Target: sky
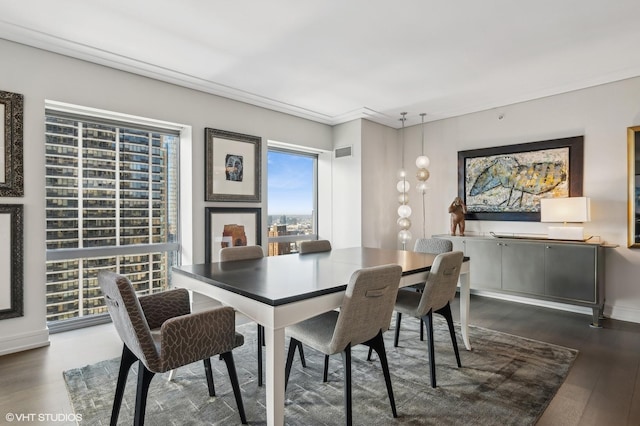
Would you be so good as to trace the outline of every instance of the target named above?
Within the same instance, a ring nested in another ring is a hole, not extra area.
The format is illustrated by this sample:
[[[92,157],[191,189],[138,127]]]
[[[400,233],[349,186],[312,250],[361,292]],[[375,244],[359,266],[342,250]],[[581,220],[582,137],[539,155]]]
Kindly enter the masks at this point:
[[[292,214],[299,215],[311,215],[313,207],[313,184],[314,180],[313,171],[314,158],[275,151],[268,151],[267,174],[268,202],[268,215]]]

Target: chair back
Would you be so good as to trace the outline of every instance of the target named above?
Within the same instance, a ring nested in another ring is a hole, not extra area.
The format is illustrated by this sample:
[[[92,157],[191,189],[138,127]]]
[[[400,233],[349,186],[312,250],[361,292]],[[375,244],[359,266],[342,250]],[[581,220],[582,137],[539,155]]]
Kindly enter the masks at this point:
[[[445,306],[451,300],[455,297],[456,289],[464,254],[460,251],[455,251],[446,253],[438,254],[434,260],[433,264],[427,278],[421,299],[418,306],[418,312],[420,316],[425,315],[431,308],[435,311]]]
[[[262,247],[258,245],[254,245],[252,246],[244,246],[226,247],[221,249],[219,253],[221,262],[234,261],[244,260],[259,259],[264,257],[264,253]]]
[[[332,353],[342,351],[350,342],[352,346],[368,341],[379,333],[388,330],[394,308],[401,276],[402,268],[398,265],[386,265],[362,269],[353,273],[345,293],[330,346]]]
[[[309,241],[304,241],[300,243],[299,253],[302,254],[331,251],[332,248],[329,240],[313,240]]]
[[[101,271],[98,276],[98,282],[104,296],[106,305],[114,325],[122,341],[150,371],[157,371],[161,363],[150,329],[137,296],[129,280],[125,277],[109,271]]]
[[[440,238],[420,238],[415,241],[414,251],[417,252],[432,254],[438,254],[453,251],[453,244],[451,240]]]

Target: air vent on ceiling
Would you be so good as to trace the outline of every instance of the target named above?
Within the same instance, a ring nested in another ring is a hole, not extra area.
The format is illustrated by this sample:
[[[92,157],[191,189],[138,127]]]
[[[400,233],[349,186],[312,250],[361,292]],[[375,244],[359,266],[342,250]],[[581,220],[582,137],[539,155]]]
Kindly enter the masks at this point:
[[[346,146],[348,147],[344,147],[336,148],[334,151],[335,154],[335,158],[339,158],[348,157],[352,156],[352,147],[350,146]]]

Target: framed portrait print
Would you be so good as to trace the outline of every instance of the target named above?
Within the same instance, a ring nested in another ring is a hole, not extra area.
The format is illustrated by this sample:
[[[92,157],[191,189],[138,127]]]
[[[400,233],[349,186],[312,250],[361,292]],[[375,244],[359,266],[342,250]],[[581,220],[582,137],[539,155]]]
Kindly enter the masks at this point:
[[[261,208],[239,208],[205,207],[205,262],[219,262],[219,250],[226,247],[238,246],[261,245]]]
[[[5,319],[23,316],[23,206],[11,204],[7,205],[0,205],[0,319]]]
[[[20,197],[24,195],[23,156],[23,95],[4,91],[0,91],[0,114],[3,118],[0,122],[0,196],[5,197]]]
[[[236,133],[215,129],[205,128],[205,201],[261,202],[261,137]]]
[[[475,220],[519,221],[540,221],[540,198],[549,198],[582,196],[583,166],[583,135],[567,138],[464,151],[458,151],[458,196],[465,202],[467,209],[466,219]]]

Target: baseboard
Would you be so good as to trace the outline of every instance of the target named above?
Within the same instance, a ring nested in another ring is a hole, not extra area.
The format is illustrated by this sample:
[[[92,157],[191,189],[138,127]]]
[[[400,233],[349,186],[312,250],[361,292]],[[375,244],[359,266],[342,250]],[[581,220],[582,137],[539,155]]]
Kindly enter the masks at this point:
[[[628,307],[610,306],[605,305],[605,315],[606,317],[618,320],[637,323],[640,323],[640,310]]]
[[[0,340],[0,356],[23,351],[37,348],[47,346],[50,344],[49,337],[49,333],[47,329],[44,330],[5,337]]]

